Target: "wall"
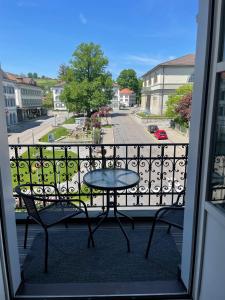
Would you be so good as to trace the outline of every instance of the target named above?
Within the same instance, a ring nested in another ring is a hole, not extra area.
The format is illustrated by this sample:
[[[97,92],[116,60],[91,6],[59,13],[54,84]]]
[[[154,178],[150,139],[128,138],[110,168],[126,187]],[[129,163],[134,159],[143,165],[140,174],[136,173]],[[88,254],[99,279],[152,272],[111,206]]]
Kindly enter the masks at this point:
[[[225,227],[225,217],[222,213],[218,211],[214,215],[210,212],[206,217],[206,221],[205,240],[203,254],[203,263],[201,284],[199,300],[213,300],[211,299],[220,300],[225,300],[225,286],[224,282],[225,274],[225,256],[224,258],[225,250],[225,241],[224,237]]]

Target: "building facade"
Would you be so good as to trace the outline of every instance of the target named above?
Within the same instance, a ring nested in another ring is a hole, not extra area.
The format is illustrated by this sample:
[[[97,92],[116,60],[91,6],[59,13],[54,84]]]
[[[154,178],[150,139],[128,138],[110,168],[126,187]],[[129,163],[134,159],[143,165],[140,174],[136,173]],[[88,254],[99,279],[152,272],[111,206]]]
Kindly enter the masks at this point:
[[[119,94],[119,87],[117,83],[113,83],[113,97],[110,102],[110,106],[114,109],[119,109],[120,104],[119,106],[120,99]]]
[[[15,95],[15,84],[12,82],[6,79],[4,79],[3,81],[3,85],[4,103],[4,107],[5,111],[6,121],[8,127],[14,125],[18,122],[17,117],[17,109]]]
[[[114,109],[118,109],[121,107],[130,107],[136,104],[137,102],[136,98],[136,94],[131,90],[129,88],[125,88],[121,90],[119,88],[118,84],[115,83],[113,86],[114,95],[111,101],[111,107]]]
[[[195,57],[193,54],[189,54],[170,61],[168,61],[158,65],[146,73],[142,77],[143,81],[143,85],[141,95],[141,109],[156,115],[161,115],[165,112],[166,108],[166,103],[170,94],[174,93],[176,89],[185,84],[193,83],[194,78],[194,73]]]
[[[42,115],[42,102],[43,92],[41,88],[37,86],[36,82],[33,79],[16,75],[8,72],[4,72],[4,76],[3,81],[5,85],[7,91],[7,83],[13,85],[13,89],[11,87],[11,92],[14,88],[15,103],[17,111],[17,121],[21,121],[31,119]]]
[[[125,88],[119,91],[120,102],[120,106],[130,107],[136,104],[136,93],[130,89],[129,88]]]
[[[66,111],[67,109],[66,104],[61,101],[60,99],[60,95],[62,92],[64,87],[64,83],[59,83],[61,84],[58,84],[51,88],[51,89],[53,93],[53,98],[54,110]]]

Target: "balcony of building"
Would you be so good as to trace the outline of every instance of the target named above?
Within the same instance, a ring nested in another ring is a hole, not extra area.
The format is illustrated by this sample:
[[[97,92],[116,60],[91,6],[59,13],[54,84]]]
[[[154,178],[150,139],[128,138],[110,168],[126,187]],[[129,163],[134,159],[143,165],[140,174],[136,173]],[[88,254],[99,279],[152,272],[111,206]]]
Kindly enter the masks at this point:
[[[18,243],[23,283],[19,292],[20,295],[66,295],[89,296],[118,295],[155,294],[160,293],[171,295],[180,295],[186,293],[180,277],[180,271],[182,240],[182,230],[173,228],[168,232],[168,225],[158,222],[151,247],[148,259],[144,258],[154,215],[159,208],[171,206],[175,203],[180,192],[185,190],[188,148],[188,144],[159,144],[77,145],[54,145],[9,145],[12,180],[13,187],[25,183],[53,184],[57,186],[63,197],[72,197],[83,200],[88,208],[92,229],[96,226],[98,214],[106,208],[107,191],[88,188],[83,181],[84,175],[91,170],[103,168],[123,168],[132,170],[138,173],[140,177],[140,181],[137,186],[117,192],[118,210],[134,218],[134,231],[129,221],[121,217],[121,222],[130,242],[131,250],[128,254],[126,241],[111,211],[108,220],[94,233],[95,247],[87,248],[88,231],[85,219],[81,216],[76,217],[71,220],[66,229],[64,224],[52,227],[49,232],[49,269],[47,274],[43,272],[44,247],[44,232],[40,226],[32,222],[29,226],[27,249],[23,247],[26,210],[22,199],[15,192]],[[185,204],[183,195],[180,199],[180,205]],[[112,192],[109,198],[115,197]]]

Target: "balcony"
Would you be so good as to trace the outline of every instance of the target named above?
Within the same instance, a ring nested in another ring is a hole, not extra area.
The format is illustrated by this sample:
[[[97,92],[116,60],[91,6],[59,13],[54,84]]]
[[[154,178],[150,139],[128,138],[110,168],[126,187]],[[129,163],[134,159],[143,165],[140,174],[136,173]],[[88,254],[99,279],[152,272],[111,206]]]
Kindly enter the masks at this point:
[[[113,168],[128,168],[139,173],[141,179],[137,187],[118,192],[118,203],[119,209],[134,217],[136,227],[133,231],[130,224],[122,220],[131,244],[131,253],[127,253],[126,242],[112,216],[95,234],[96,248],[87,248],[87,229],[83,219],[74,219],[67,229],[62,225],[55,226],[50,231],[49,254],[49,270],[47,274],[43,273],[43,241],[42,228],[34,224],[30,226],[27,250],[23,248],[24,225],[22,225],[25,212],[22,200],[15,194],[19,251],[24,282],[19,293],[23,295],[51,295],[55,293],[59,295],[74,294],[82,296],[93,295],[125,295],[161,293],[168,294],[184,294],[184,288],[179,278],[179,268],[181,256],[182,240],[182,231],[174,229],[168,234],[166,225],[158,224],[151,253],[147,261],[144,256],[151,226],[151,217],[156,209],[167,205],[171,205],[175,202],[180,191],[185,189],[188,148],[188,144],[149,144],[67,145],[49,145],[10,145],[9,148],[13,186],[27,182],[44,184],[56,184],[63,196],[74,196],[85,201],[92,219],[92,227],[96,224],[95,216],[106,206],[106,192],[88,188],[83,182],[83,177],[88,171],[102,167]]]

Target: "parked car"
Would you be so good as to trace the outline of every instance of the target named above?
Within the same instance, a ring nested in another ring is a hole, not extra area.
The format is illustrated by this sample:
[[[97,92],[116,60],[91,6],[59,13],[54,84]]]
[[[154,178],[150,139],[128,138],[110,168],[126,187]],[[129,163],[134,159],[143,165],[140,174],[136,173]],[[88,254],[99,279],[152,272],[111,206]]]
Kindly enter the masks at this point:
[[[150,133],[154,133],[159,130],[158,126],[156,125],[150,125],[148,126],[148,130]]]
[[[154,134],[155,137],[159,140],[163,140],[168,139],[168,137],[165,130],[157,130]]]

